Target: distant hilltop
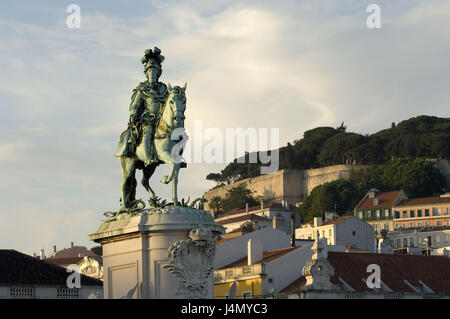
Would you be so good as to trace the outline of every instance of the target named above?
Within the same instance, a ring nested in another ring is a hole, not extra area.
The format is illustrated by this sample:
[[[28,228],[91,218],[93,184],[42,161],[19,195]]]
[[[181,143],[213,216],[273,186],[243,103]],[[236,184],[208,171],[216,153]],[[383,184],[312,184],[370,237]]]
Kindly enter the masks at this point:
[[[306,170],[338,165],[380,165],[397,158],[423,158],[440,160],[450,158],[450,118],[443,118],[422,115],[401,122],[397,124],[392,123],[391,128],[385,129],[371,135],[347,132],[343,122],[338,128],[328,127],[319,127],[306,131],[302,138],[279,149],[280,170],[289,169],[295,169]],[[248,152],[246,163],[237,163],[237,158],[219,173],[210,173],[205,178],[214,181],[218,184],[213,188],[217,188],[260,175],[260,163],[248,163]]]

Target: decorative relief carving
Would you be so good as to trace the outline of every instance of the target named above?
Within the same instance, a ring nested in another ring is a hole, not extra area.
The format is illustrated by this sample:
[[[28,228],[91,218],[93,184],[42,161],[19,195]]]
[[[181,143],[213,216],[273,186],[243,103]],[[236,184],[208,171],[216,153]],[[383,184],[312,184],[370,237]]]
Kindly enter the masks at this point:
[[[212,264],[215,253],[216,247],[215,243],[216,237],[210,229],[194,229],[190,231],[189,239],[180,240],[172,244],[169,248],[169,264],[164,265],[163,268],[176,277],[180,279],[179,285],[176,294],[188,299],[203,299],[208,298],[209,290],[209,284],[213,270]]]

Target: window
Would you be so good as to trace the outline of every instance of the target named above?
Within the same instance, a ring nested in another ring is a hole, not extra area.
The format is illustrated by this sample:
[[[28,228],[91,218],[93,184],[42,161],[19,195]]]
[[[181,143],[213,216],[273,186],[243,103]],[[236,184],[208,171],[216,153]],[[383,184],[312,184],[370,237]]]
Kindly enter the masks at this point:
[[[421,227],[423,226],[422,222],[418,222],[418,226]]]
[[[251,299],[251,292],[243,292],[243,299]]]
[[[405,224],[402,224],[403,229],[404,228],[408,228],[408,224],[407,223],[403,223]]]
[[[385,217],[389,217],[390,215],[389,209],[385,209],[384,213],[385,215]]]
[[[332,229],[329,229],[329,237],[333,236],[332,235]]]
[[[384,224],[384,228],[385,230],[389,230],[389,224]]]
[[[442,222],[441,221],[437,221],[437,226],[441,226],[442,224]]]
[[[450,220],[447,220],[447,224],[446,222],[447,226],[450,226]]]
[[[408,218],[407,213],[407,211],[402,211],[402,217],[404,218]]]
[[[408,247],[408,240],[409,239],[405,238],[404,237],[403,242],[404,247]]]
[[[425,224],[426,226],[430,226],[430,222],[426,222]]]
[[[430,213],[429,209],[425,209],[425,217],[429,217],[430,215]]]
[[[372,211],[367,211],[367,219],[371,219],[372,217]]]
[[[414,237],[411,237],[410,240],[410,247],[414,247]]]
[[[376,217],[378,220],[381,216],[380,210],[376,210]]]
[[[417,217],[422,217],[422,210],[418,209],[420,210],[417,210]]]
[[[396,248],[401,248],[401,240],[399,239],[397,239],[396,244]]]
[[[441,216],[441,209],[439,208],[433,208],[433,216]]]
[[[450,207],[447,207],[446,209],[446,213],[444,214],[449,215],[450,215]]]
[[[364,212],[363,211],[359,211],[358,214],[360,219],[364,219]]]
[[[411,222],[413,223],[410,223],[410,227],[415,227],[415,223]]]
[[[415,217],[415,211],[414,210],[410,210],[410,217],[413,218]]]
[[[399,211],[395,211],[395,218],[400,218],[400,212]]]

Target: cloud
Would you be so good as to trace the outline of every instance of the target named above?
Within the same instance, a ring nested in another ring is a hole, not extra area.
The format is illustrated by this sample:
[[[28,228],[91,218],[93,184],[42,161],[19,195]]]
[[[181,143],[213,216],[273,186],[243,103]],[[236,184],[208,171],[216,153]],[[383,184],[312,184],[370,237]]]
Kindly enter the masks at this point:
[[[65,28],[65,11],[48,4],[45,23],[11,17],[0,22],[0,67],[2,74],[0,80],[1,120],[0,156],[4,204],[8,212],[0,214],[3,226],[0,241],[30,251],[40,249],[36,245],[53,246],[72,241],[87,242],[87,234],[96,229],[104,211],[117,208],[120,180],[120,161],[113,156],[119,134],[127,124],[131,90],[144,78],[139,60],[145,49],[157,45],[165,56],[162,80],[178,86],[188,81],[186,126],[192,132],[194,120],[202,120],[204,129],[215,127],[225,132],[225,128],[280,127],[280,146],[299,138],[305,130],[318,126],[338,126],[343,120],[350,131],[371,133],[390,126],[391,122],[422,114],[448,117],[449,51],[449,4],[444,1],[381,1],[382,29],[371,30],[366,27],[366,1],[286,1],[274,3],[269,1],[244,1],[237,3],[226,1],[139,1],[117,4],[102,10],[102,4],[82,4],[82,29],[76,30]],[[207,173],[220,171],[224,164],[191,164],[180,173],[180,197],[198,197],[213,184],[205,179]],[[168,167],[160,167],[151,180],[159,196],[170,197],[170,186],[158,183]],[[14,235],[26,224],[27,234],[21,239]],[[147,198],[143,187],[138,187],[138,197]],[[74,219],[73,227],[65,222]],[[132,4],[141,9],[130,10]],[[47,237],[35,229],[43,229]],[[66,226],[71,232],[63,232]]]

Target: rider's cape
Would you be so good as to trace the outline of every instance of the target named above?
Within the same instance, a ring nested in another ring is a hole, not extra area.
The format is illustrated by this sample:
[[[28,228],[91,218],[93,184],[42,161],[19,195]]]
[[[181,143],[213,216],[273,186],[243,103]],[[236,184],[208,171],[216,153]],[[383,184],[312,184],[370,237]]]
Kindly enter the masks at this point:
[[[125,156],[131,156],[135,154],[135,152],[139,138],[139,128],[138,130],[139,123],[129,123],[128,127],[119,137],[117,150],[115,154],[116,157]],[[147,82],[141,82],[134,90],[131,99],[132,105],[137,93],[140,92],[147,97],[151,95],[150,91],[152,89],[149,87]],[[158,93],[165,97],[167,96],[167,88],[165,84],[159,82]],[[139,104],[139,109],[141,109],[136,111],[139,115],[142,111],[143,104],[142,101],[140,106]]]

